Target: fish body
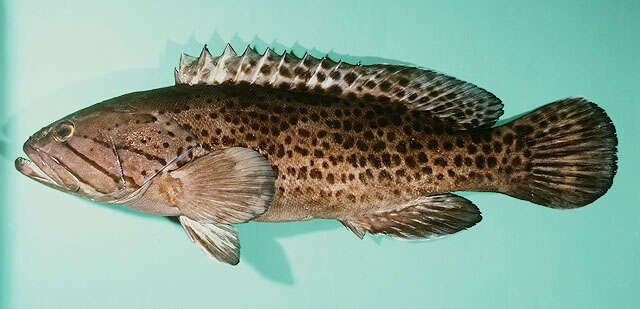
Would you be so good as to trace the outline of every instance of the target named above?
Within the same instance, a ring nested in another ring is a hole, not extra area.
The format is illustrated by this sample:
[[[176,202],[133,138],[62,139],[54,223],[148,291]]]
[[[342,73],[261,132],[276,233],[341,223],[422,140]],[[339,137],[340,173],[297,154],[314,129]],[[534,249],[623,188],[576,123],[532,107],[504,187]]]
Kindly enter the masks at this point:
[[[152,214],[178,216],[189,237],[212,257],[234,265],[239,261],[239,244],[232,224],[254,221],[278,222],[317,219],[338,219],[361,239],[367,231],[409,239],[428,239],[464,230],[482,220],[479,209],[469,201],[449,192],[460,191],[482,191],[499,192],[554,208],[573,208],[587,205],[608,191],[617,168],[615,128],[602,109],[582,98],[569,98],[548,104],[510,123],[491,127],[502,113],[502,102],[484,89],[432,71],[391,65],[356,66],[305,55],[301,60],[290,54],[277,55],[268,49],[262,56],[250,48],[240,57],[228,47],[220,57],[212,57],[205,48],[198,59],[183,55],[175,86],[124,95],[81,110],[40,130],[25,143],[24,149],[30,160],[19,158],[15,166],[26,175],[55,188],[101,202],[120,204]]]

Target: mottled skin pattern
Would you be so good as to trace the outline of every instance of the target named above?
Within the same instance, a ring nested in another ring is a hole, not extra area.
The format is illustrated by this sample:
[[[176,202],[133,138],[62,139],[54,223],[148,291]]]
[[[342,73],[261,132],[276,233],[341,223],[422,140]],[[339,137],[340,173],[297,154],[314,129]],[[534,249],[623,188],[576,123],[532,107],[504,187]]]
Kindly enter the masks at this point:
[[[461,190],[498,191],[508,185],[509,175],[526,164],[525,159],[512,154],[513,149],[520,151],[527,146],[516,143],[510,129],[506,128],[469,133],[448,132],[438,121],[428,117],[426,113],[407,110],[403,105],[384,102],[347,101],[326,96],[302,94],[253,86],[205,86],[191,87],[175,86],[152,91],[145,95],[145,100],[128,102],[139,113],[156,114],[174,119],[188,134],[182,138],[164,139],[140,145],[142,152],[161,157],[165,150],[179,144],[176,155],[184,151],[184,142],[197,144],[189,158],[202,156],[210,151],[231,147],[249,147],[262,153],[272,165],[276,178],[276,194],[271,206],[257,221],[288,221],[318,218],[347,218],[378,210],[396,209],[406,202],[420,196]],[[144,179],[141,174],[151,174],[160,166],[151,159],[148,163],[138,162],[135,168],[124,172],[133,179]],[[162,134],[169,135],[176,133],[163,129]],[[135,185],[143,185],[139,180]]]

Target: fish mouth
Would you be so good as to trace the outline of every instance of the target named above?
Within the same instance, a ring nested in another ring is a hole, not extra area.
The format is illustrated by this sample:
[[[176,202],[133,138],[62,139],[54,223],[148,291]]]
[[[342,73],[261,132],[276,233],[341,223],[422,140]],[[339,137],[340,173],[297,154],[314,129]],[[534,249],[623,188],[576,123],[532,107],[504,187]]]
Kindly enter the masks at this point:
[[[28,158],[18,157],[15,161],[15,168],[21,173],[26,176],[39,182],[60,190],[69,190],[55,170],[46,161],[43,156],[47,156],[43,152],[25,143],[23,149]]]

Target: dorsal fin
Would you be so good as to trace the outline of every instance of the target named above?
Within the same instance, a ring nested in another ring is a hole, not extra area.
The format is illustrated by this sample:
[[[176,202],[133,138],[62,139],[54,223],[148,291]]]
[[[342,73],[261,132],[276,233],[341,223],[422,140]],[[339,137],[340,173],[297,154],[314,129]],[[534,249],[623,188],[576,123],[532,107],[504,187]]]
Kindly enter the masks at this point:
[[[424,111],[443,120],[453,128],[461,130],[492,126],[503,113],[501,101],[491,93],[470,83],[430,70],[407,66],[382,64],[366,65],[353,65],[342,61],[336,62],[326,57],[318,59],[307,53],[301,58],[286,52],[280,55],[268,48],[262,56],[253,48],[248,47],[242,55],[238,56],[229,44],[220,57],[212,57],[205,45],[199,57],[194,57],[183,54],[180,61],[179,69],[175,73],[175,84],[195,85],[204,84],[213,85],[225,83],[246,83],[304,92],[309,91],[318,92],[342,98],[355,98],[398,102],[404,104],[408,109]]]

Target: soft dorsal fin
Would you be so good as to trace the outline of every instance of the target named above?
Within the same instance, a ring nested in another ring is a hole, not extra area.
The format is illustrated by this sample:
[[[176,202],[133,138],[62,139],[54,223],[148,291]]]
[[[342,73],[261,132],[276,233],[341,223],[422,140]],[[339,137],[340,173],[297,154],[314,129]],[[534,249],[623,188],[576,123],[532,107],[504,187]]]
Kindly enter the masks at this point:
[[[298,91],[309,91],[322,93],[342,98],[354,98],[400,102],[410,109],[428,112],[449,124],[451,128],[460,130],[492,126],[503,113],[501,101],[491,93],[470,83],[430,70],[407,66],[382,64],[366,65],[354,65],[340,61],[336,63],[327,57],[319,59],[307,53],[301,58],[286,52],[280,55],[268,48],[261,56],[255,49],[248,47],[242,55],[238,56],[229,44],[222,55],[214,58],[205,46],[198,58],[182,54],[179,69],[175,71],[175,84],[196,85],[200,84],[213,85],[227,83],[246,83]]]

